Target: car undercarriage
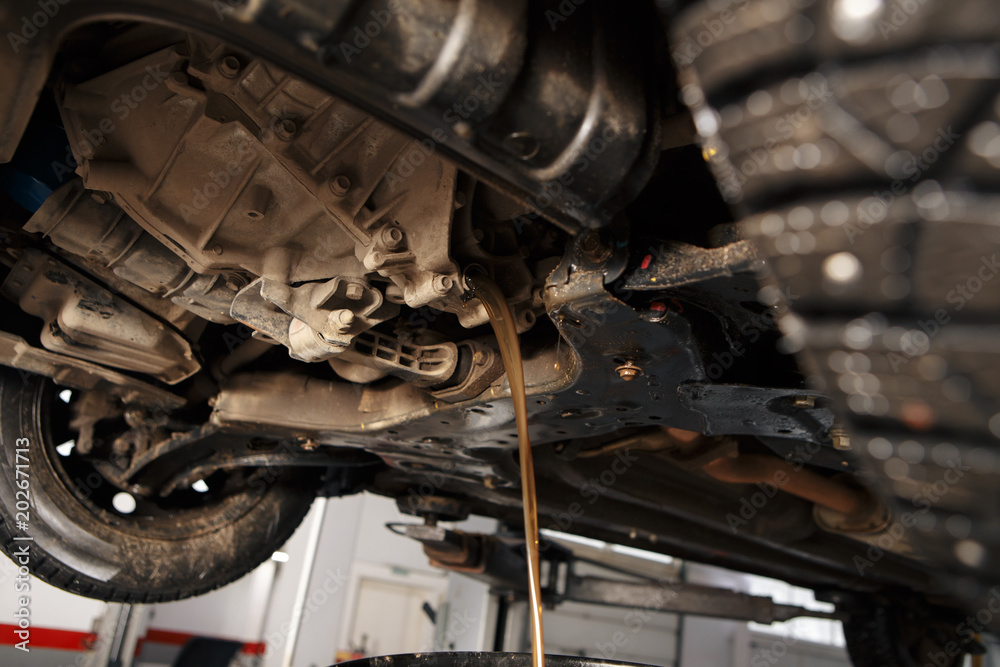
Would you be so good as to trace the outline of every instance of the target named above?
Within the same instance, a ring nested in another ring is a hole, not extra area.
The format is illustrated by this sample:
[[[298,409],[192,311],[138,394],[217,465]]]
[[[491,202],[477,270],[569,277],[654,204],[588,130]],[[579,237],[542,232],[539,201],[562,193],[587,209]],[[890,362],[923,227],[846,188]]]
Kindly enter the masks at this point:
[[[486,310],[470,291],[470,276],[483,274],[499,285],[520,337],[541,526],[793,582],[839,605],[855,664],[912,664],[851,642],[878,633],[908,660],[952,639],[976,653],[976,640],[952,633],[957,619],[984,605],[995,583],[996,353],[990,318],[1000,292],[983,277],[963,314],[946,289],[997,242],[990,170],[976,163],[974,130],[996,85],[996,25],[963,17],[941,33],[914,19],[906,52],[864,41],[832,1],[802,12],[777,2],[711,4],[695,2],[581,2],[226,0],[18,2],[0,14],[11,48],[0,55],[1,294],[6,298],[0,346],[3,441],[31,440],[37,536],[53,584],[100,599],[159,601],[199,594],[242,576],[289,536],[313,498],[369,491],[395,498],[401,511],[433,522],[478,514],[521,525],[520,472],[510,386]],[[889,57],[906,60],[918,88],[886,123],[897,153],[883,167],[857,137],[882,131],[876,103],[861,104],[885,79],[878,68]],[[917,116],[953,110],[958,126],[949,159],[906,171],[903,113],[928,130],[948,123]],[[15,459],[9,459],[0,488],[4,550],[13,548]],[[907,183],[866,227],[870,191]],[[796,38],[807,14],[825,36],[815,48]],[[219,553],[177,554],[169,544],[187,540]],[[211,578],[192,581],[199,557],[214,560]],[[767,45],[774,25],[790,44]],[[873,599],[888,619],[869,616]]]

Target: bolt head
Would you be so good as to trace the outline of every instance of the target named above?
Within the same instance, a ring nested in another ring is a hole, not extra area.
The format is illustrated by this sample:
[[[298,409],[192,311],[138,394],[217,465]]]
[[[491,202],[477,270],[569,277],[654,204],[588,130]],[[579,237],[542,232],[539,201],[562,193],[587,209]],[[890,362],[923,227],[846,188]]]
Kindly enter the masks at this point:
[[[845,429],[838,427],[834,427],[829,430],[829,435],[833,447],[837,450],[843,451],[851,449],[851,443],[850,436]]]
[[[433,280],[432,285],[435,292],[441,295],[447,294],[452,289],[454,282],[449,276],[443,275],[436,275]]]
[[[285,118],[278,121],[275,128],[275,134],[282,140],[287,141],[293,138],[297,130],[297,125],[293,120]]]
[[[631,361],[627,361],[626,363],[616,368],[616,372],[618,373],[619,377],[626,381],[631,381],[640,376],[644,372],[641,368],[637,366]]]
[[[350,179],[342,174],[334,177],[329,181],[330,188],[334,195],[341,197],[346,195],[350,189],[351,185]]]
[[[379,238],[382,244],[392,251],[400,247],[404,238],[404,233],[398,227],[392,226],[387,226],[382,229],[379,234]]]
[[[362,285],[355,283],[349,283],[345,289],[345,296],[350,300],[358,301],[364,296],[364,288]]]
[[[218,67],[221,74],[228,78],[234,78],[241,68],[240,62],[235,56],[226,56],[219,62]]]

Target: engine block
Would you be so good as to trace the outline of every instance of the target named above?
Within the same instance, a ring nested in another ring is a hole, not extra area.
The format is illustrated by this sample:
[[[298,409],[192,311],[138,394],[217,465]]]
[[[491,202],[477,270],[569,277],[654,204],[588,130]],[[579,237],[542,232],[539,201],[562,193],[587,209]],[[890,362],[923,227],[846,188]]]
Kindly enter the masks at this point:
[[[467,307],[461,302],[460,269],[450,256],[452,216],[455,209],[457,169],[417,142],[351,106],[264,62],[224,50],[220,44],[193,38],[61,91],[61,109],[86,189],[113,193],[121,208],[198,274],[235,274],[244,285],[260,277],[270,288],[262,293],[282,295],[271,302],[300,321],[348,320],[334,344],[346,348],[353,336],[399,311],[391,305],[429,306],[455,314],[465,327],[486,322],[481,306]],[[337,293],[333,280],[365,296],[328,304],[317,296],[316,283],[330,283],[330,297]],[[290,298],[301,285],[308,284],[311,299]],[[141,101],[133,93],[144,89]]]

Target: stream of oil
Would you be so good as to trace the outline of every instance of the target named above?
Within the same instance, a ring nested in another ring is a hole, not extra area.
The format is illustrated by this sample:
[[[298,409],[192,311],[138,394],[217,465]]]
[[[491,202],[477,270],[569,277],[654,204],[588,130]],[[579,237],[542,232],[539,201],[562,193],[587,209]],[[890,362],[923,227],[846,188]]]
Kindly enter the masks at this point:
[[[527,423],[526,388],[519,342],[514,319],[502,293],[493,281],[481,274],[467,276],[466,281],[476,297],[483,303],[498,341],[511,392],[518,434],[524,519],[529,581],[529,605],[532,634],[532,667],[544,667],[544,648],[542,624],[542,613],[537,505],[532,456]]]

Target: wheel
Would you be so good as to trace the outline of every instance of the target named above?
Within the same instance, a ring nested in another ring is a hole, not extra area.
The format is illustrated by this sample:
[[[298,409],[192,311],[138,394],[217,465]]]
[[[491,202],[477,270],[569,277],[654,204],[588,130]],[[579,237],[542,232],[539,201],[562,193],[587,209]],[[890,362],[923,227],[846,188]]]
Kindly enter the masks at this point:
[[[865,599],[866,604],[856,606],[843,623],[847,649],[854,667],[923,667],[926,663],[942,667],[958,667],[964,663],[967,645],[960,641],[969,637],[954,638],[954,622],[941,621],[937,622],[919,617],[919,606],[908,607],[873,599]]]
[[[886,550],[913,551],[940,572],[945,595],[990,614],[969,627],[1000,629],[1000,615],[989,598],[990,585],[1000,581],[1000,447],[1000,263],[1000,19],[991,0],[912,0],[857,2],[846,0],[709,0],[691,3],[672,20],[673,58],[679,70],[683,99],[690,109],[721,194],[741,221],[733,228],[715,230],[720,243],[735,236],[754,238],[779,283],[761,290],[764,301],[789,307],[781,323],[784,350],[795,354],[813,386],[832,398],[850,434],[849,446],[872,481],[893,507],[893,521],[880,545],[860,548],[855,563],[861,576],[876,571]],[[895,620],[876,610],[847,628],[862,635],[893,632]],[[880,654],[855,664],[909,664]]]
[[[80,595],[115,602],[151,603],[176,600],[204,593],[231,582],[255,568],[285,542],[306,515],[321,479],[313,469],[219,473],[206,480],[205,493],[187,488],[155,500],[135,496],[133,512],[114,497],[121,492],[85,457],[58,445],[75,436],[67,427],[71,417],[70,405],[61,400],[54,385],[46,379],[5,369],[0,374],[0,542],[4,552],[13,560],[27,544],[29,573],[55,586]],[[32,541],[17,540],[27,535]]]

